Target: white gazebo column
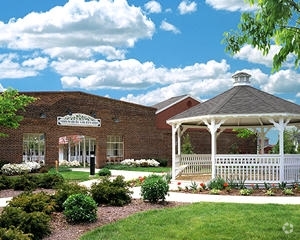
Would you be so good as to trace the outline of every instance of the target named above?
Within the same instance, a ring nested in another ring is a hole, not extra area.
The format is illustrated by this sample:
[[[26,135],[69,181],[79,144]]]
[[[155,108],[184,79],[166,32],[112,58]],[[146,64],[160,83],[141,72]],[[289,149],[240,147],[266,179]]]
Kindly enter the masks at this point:
[[[173,125],[172,126],[172,180],[175,180],[176,178],[176,132],[177,134],[177,136],[181,134],[178,133],[177,132],[180,127],[180,124],[175,124]],[[181,148],[177,149],[180,150],[180,149]]]
[[[225,120],[221,120],[218,124],[216,124],[215,119],[212,119],[210,123],[206,120],[204,120],[204,122],[207,126],[211,134],[211,152],[212,170],[212,178],[213,180],[216,176],[215,163],[215,157],[217,150],[217,146],[216,141],[217,131],[220,126],[225,122]]]
[[[280,182],[282,182],[285,180],[284,173],[284,131],[286,127],[290,120],[288,118],[285,123],[283,118],[280,118],[278,123],[276,123],[273,119],[269,120],[270,122],[274,124],[275,128],[279,131],[279,146],[280,164]]]

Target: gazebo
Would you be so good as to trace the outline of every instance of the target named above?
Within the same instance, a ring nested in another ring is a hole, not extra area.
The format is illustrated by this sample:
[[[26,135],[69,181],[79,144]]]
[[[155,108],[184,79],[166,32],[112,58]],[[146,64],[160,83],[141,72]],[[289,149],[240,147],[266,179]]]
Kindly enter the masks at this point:
[[[209,169],[212,178],[220,177],[226,180],[234,179],[250,184],[277,183],[291,183],[299,180],[300,174],[300,155],[296,154],[284,154],[284,130],[289,126],[293,126],[297,127],[300,123],[300,106],[288,101],[259,90],[250,85],[250,75],[244,72],[240,72],[232,76],[235,81],[232,88],[209,100],[193,107],[167,120],[167,123],[172,126],[172,179],[175,180],[177,175],[193,165],[198,165],[193,174],[198,174],[203,173],[204,169]],[[236,128],[244,128],[251,129],[257,134],[260,144],[259,151],[255,154],[218,154],[217,147],[217,137],[226,129],[234,129]],[[211,138],[211,154],[204,155],[200,154],[187,155],[181,154],[181,136],[189,128],[198,129],[206,129],[210,132]],[[265,154],[263,144],[267,133],[271,128],[275,128],[278,132],[279,140],[279,154]]]

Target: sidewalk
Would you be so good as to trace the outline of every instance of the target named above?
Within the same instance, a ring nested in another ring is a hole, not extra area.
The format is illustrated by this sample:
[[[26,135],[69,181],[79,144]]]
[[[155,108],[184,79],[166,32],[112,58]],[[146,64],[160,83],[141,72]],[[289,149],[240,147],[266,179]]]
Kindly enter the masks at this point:
[[[300,205],[300,197],[288,196],[241,196],[219,195],[201,194],[197,194],[174,192],[170,191],[167,197],[166,196],[166,201],[173,201],[189,203],[200,202],[214,202],[237,203],[262,204],[295,204]],[[154,173],[149,172],[139,172],[131,171],[115,170],[111,170],[112,176],[122,175],[127,180],[136,179],[140,177],[148,176]],[[140,191],[140,187],[133,187],[132,190],[133,191],[132,198],[135,199],[141,199]],[[93,183],[99,181],[95,179],[79,183],[89,188]],[[10,198],[0,198],[0,207],[3,207],[7,205],[7,201],[11,200],[11,196]],[[174,182],[169,185],[170,190],[177,190],[177,182]],[[87,168],[74,168],[73,171],[84,171],[88,172],[91,171]],[[180,186],[184,187],[184,184],[188,185],[191,183],[187,181],[185,182],[181,181],[182,185]],[[97,174],[100,169],[96,169],[95,174]]]

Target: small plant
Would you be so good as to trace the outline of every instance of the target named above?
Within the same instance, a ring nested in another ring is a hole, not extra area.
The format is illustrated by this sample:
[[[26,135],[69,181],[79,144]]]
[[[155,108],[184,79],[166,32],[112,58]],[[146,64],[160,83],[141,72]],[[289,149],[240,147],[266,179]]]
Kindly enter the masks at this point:
[[[219,195],[220,194],[220,190],[215,188],[212,189],[208,192],[213,195]]]
[[[245,188],[244,189],[240,189],[240,195],[247,196],[251,195],[253,192],[252,190]]]
[[[206,184],[202,182],[200,184],[200,189],[202,190],[206,190],[207,188]]]
[[[208,186],[210,189],[214,189],[223,190],[224,188],[224,186],[225,180],[220,177],[216,177],[218,178],[213,179],[209,182]]]
[[[192,192],[196,192],[198,188],[198,185],[195,181],[191,183],[190,188],[192,191]]]
[[[271,187],[270,183],[264,182],[264,186],[266,190],[272,189],[271,188]]]
[[[13,227],[7,228],[0,228],[0,239],[11,240],[31,240],[33,236],[32,234],[25,234],[20,230],[18,228],[11,226]]]
[[[52,196],[48,195],[47,193],[41,192],[37,193],[25,192],[15,197],[9,202],[9,206],[19,208],[28,213],[35,212],[41,212],[45,213],[49,215],[55,210],[55,202]]]
[[[273,196],[276,194],[274,192],[271,188],[267,190],[265,194],[269,196]]]
[[[294,195],[293,189],[291,189],[285,188],[284,190],[283,188],[283,193],[286,195]]]
[[[278,183],[278,185],[279,189],[284,190],[286,188],[287,184],[287,182],[280,182],[282,183]]]
[[[182,191],[183,190],[181,186],[181,182],[177,182],[177,185],[178,191]]]
[[[169,190],[169,186],[166,180],[161,176],[153,174],[153,175],[148,176],[141,186],[141,194],[143,199],[148,201],[152,203],[156,203],[160,201],[164,201]]]
[[[108,177],[104,177],[101,181],[102,182],[92,184],[91,189],[90,191],[93,198],[97,203],[98,204],[106,204],[116,206],[123,206],[131,202],[131,192],[129,188],[129,183],[125,181],[123,176],[117,176],[112,182]]]
[[[83,194],[75,194],[70,196],[69,196],[67,200],[63,203],[64,211],[64,215],[65,215],[68,222],[71,223],[75,224],[80,223],[92,222],[96,221],[97,217],[97,203],[90,196]]]
[[[65,183],[61,185],[60,185],[55,194],[54,197],[56,204],[56,210],[59,211],[63,211],[63,204],[69,196],[80,193],[85,194],[89,193],[88,192],[88,190],[86,187],[73,183]]]
[[[42,212],[34,212],[28,213],[17,207],[6,206],[3,211],[0,217],[0,226],[4,228],[9,228],[14,227],[26,234],[31,234],[33,235],[31,239],[35,240],[42,239],[51,233],[50,227],[50,216]]]
[[[103,168],[99,170],[98,175],[101,176],[111,176],[111,172],[110,169],[106,168]]]

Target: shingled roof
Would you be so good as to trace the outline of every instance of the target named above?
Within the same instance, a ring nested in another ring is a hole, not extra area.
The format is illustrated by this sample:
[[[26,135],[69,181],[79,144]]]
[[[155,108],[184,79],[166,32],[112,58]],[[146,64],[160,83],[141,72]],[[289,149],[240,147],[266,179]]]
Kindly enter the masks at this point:
[[[177,96],[176,97],[172,97],[164,101],[158,103],[152,106],[152,107],[157,109],[156,113],[158,113],[170,107],[179,102],[184,100],[185,99],[191,97],[189,98],[193,98],[189,95],[187,94],[183,95]],[[197,101],[199,101],[198,99]]]
[[[193,107],[181,113],[176,115],[168,120],[168,123],[175,122],[196,122],[204,118],[216,118],[218,119],[225,118],[228,125],[232,124],[243,125],[257,125],[270,124],[269,119],[271,118],[278,118],[281,116],[292,116],[290,122],[300,122],[300,106],[296,104],[259,90],[247,84],[236,84],[234,87],[215,97],[207,101]],[[230,121],[229,118],[233,118]]]

